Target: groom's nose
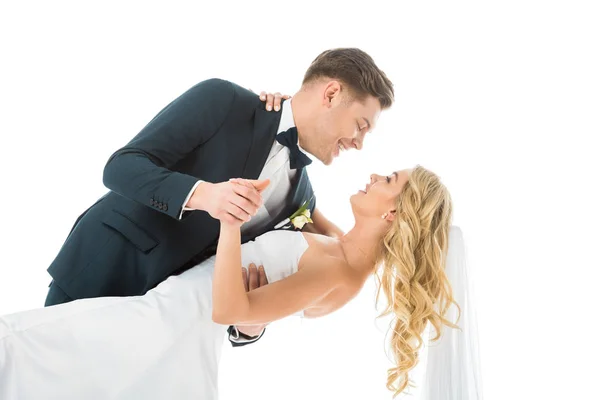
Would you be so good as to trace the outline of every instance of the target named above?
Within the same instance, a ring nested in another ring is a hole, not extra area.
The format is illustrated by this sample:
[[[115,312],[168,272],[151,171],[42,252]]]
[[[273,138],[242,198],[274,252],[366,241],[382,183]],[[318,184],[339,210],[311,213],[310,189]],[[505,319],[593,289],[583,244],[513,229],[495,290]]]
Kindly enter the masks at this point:
[[[357,136],[352,139],[352,143],[355,148],[360,151],[363,147],[363,144],[366,132],[362,131],[360,132],[359,132]]]
[[[363,142],[362,138],[357,138],[359,139],[353,139],[352,142],[353,147],[360,151],[363,147]]]

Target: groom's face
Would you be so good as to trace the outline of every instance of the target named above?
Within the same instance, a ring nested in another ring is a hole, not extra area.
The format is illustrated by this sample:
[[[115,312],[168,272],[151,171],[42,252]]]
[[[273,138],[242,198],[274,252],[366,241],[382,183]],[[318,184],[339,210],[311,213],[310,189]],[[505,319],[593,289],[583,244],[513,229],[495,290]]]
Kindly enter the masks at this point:
[[[303,147],[320,160],[323,164],[328,165],[343,152],[350,149],[362,150],[365,135],[373,130],[381,112],[380,102],[375,97],[369,96],[361,101],[350,98],[346,91],[341,90],[340,84],[334,81],[324,89],[321,99],[319,116],[314,121],[315,125],[309,142]]]

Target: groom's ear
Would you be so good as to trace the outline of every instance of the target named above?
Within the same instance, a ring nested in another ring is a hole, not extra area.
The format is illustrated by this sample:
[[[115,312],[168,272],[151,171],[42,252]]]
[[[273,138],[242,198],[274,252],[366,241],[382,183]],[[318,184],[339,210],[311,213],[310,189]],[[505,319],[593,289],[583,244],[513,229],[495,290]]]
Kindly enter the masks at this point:
[[[323,103],[329,108],[339,103],[342,88],[339,82],[334,80],[327,83],[325,87],[323,99]]]

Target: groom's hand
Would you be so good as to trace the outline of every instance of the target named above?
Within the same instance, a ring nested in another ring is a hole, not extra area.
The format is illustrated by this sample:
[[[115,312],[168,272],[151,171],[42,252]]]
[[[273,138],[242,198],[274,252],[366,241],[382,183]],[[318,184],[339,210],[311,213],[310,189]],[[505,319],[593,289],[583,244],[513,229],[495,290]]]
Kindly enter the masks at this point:
[[[268,284],[267,278],[263,267],[261,265],[258,269],[255,264],[250,264],[248,270],[242,267],[242,273],[245,286],[246,292],[259,288]],[[267,324],[257,325],[236,326],[238,331],[249,336],[258,336],[263,331]]]
[[[203,182],[198,185],[187,204],[187,207],[208,212],[214,218],[229,224],[241,224],[250,220],[251,216],[255,216],[263,201],[259,190],[251,185],[240,185],[230,181],[218,183]]]
[[[235,185],[239,191],[248,190],[253,193],[257,192],[260,196],[264,190],[268,187],[270,183],[270,179],[256,180],[251,180],[239,178],[232,178],[229,182]],[[238,217],[235,219],[221,219],[222,226],[239,227],[250,219],[244,220]],[[257,214],[255,212],[253,215]],[[261,199],[262,202],[262,196]]]
[[[257,289],[268,284],[266,274],[262,265],[257,268],[256,264],[251,263],[248,267],[248,269],[242,267],[242,273],[244,281],[245,287],[246,292]]]

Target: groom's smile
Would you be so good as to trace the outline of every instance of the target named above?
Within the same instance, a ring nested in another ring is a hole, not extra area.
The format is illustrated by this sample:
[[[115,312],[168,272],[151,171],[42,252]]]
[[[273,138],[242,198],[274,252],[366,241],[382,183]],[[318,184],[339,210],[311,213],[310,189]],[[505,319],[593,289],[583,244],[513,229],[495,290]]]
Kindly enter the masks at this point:
[[[322,159],[323,163],[327,165],[335,158],[339,157],[342,153],[350,149],[362,150],[365,135],[371,131],[381,112],[381,107],[378,100],[369,95],[364,101],[355,100],[351,103],[347,105],[347,99],[329,109],[330,115],[329,121],[332,126],[328,129],[331,133],[336,132],[337,134],[330,149],[329,157]]]

